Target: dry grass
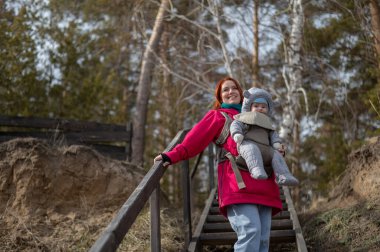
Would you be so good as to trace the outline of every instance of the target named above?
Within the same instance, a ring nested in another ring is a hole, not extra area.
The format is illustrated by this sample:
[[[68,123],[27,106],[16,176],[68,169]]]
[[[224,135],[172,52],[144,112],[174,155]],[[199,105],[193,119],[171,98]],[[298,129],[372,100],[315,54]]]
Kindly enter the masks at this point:
[[[36,218],[26,219],[17,215],[6,209],[0,217],[0,237],[1,251],[87,251],[95,241],[98,235],[112,216],[111,214],[105,214],[95,222],[89,222],[73,216],[60,217],[58,223],[48,218]],[[103,221],[104,225],[97,224]]]
[[[320,213],[317,214],[303,225],[303,230],[306,241],[310,247],[310,251],[380,251],[380,239],[379,235],[380,231],[380,202],[372,201],[357,204],[350,207],[342,208],[337,208]]]
[[[138,217],[121,244],[118,251],[139,252],[150,251],[150,213],[148,210],[144,210]],[[177,213],[173,212],[167,212],[167,210],[161,210],[160,218],[161,226],[161,245],[162,251],[181,251],[184,245],[183,238],[183,231],[182,224],[178,220],[180,219]]]
[[[50,220],[40,221],[25,220],[7,211],[0,216],[0,237],[1,251],[87,251],[94,243],[106,226],[112,220],[112,213],[82,220],[78,219],[66,220],[54,224]],[[150,211],[144,210],[138,217],[136,221],[119,247],[118,251],[139,252],[146,251],[150,251]],[[170,215],[165,211],[161,211],[161,241],[162,251],[181,251],[183,247],[182,227],[173,211]],[[6,221],[3,217],[7,215]]]

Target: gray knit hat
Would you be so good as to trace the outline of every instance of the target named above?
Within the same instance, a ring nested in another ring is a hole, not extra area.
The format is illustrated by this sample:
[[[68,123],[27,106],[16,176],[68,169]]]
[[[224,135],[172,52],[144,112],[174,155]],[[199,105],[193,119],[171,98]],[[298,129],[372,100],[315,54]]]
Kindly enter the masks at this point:
[[[243,98],[242,108],[242,112],[247,112],[251,111],[251,106],[255,99],[259,98],[263,98],[267,101],[268,105],[268,115],[272,115],[274,109],[274,105],[271,94],[270,93],[263,89],[257,88],[250,88],[249,90],[245,90],[243,93],[244,99]]]

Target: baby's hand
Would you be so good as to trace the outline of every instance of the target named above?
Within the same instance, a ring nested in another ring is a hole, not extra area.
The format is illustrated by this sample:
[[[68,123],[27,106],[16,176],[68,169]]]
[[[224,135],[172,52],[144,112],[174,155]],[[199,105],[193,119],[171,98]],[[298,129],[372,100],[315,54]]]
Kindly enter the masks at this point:
[[[272,146],[279,151],[282,156],[285,156],[285,152],[286,148],[285,145],[284,145],[280,143],[276,143]]]
[[[241,134],[235,134],[233,137],[234,141],[238,144],[236,145],[240,145],[242,142],[244,138],[245,137]]]

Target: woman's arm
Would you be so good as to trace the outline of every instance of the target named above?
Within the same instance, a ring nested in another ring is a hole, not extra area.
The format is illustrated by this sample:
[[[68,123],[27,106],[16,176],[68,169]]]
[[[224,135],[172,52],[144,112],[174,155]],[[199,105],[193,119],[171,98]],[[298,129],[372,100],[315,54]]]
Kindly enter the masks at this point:
[[[201,152],[212,142],[219,136],[224,125],[225,119],[219,111],[215,110],[211,110],[190,130],[181,144],[179,144],[171,151],[162,154],[167,156],[172,164],[179,162],[179,161],[188,159],[195,156]]]

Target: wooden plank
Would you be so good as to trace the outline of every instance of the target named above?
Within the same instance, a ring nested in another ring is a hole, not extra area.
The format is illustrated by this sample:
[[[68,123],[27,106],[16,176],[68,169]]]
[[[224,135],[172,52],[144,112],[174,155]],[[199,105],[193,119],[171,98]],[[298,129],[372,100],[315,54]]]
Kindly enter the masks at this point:
[[[286,210],[282,211],[272,217],[272,219],[289,219],[290,217],[290,212],[288,211],[284,211]]]
[[[54,137],[54,133],[52,132],[0,132],[0,142],[3,142],[11,140],[17,138],[28,138],[26,137],[37,138],[47,140],[55,138]]]
[[[109,155],[116,154],[125,156],[126,155],[125,148],[124,146],[117,146],[105,144],[86,144],[89,146],[93,148],[99,152]],[[78,143],[71,143],[68,145],[76,144]]]
[[[220,232],[233,232],[232,228],[229,222],[226,222],[222,223],[206,223],[203,230],[205,233]],[[290,220],[272,220],[271,226],[271,230],[291,230],[293,227],[292,221]]]
[[[214,207],[214,206],[210,208],[209,214],[212,215],[217,215],[221,214],[219,208],[220,207]]]
[[[298,217],[296,213],[295,209],[290,193],[289,188],[284,186],[283,189],[284,189],[284,193],[286,197],[286,200],[289,206],[289,210],[293,224],[293,230],[294,228],[296,234],[296,238],[297,248],[299,252],[305,252],[309,251],[307,249],[306,243],[303,236],[301,226],[299,222]]]
[[[126,147],[124,146],[117,146],[109,144],[102,144],[92,143],[80,142],[73,140],[75,139],[67,140],[68,139],[62,141],[62,145],[66,145],[68,146],[76,144],[81,145],[86,145],[91,147],[102,154],[111,158],[117,159],[120,160],[126,160],[129,154],[126,151]],[[42,134],[38,134],[40,135],[33,137],[35,138],[42,139],[46,141],[52,142],[57,141],[57,142],[61,141],[60,139],[58,139],[54,140],[52,136]],[[15,137],[9,136],[0,136],[0,143],[2,142],[9,141],[13,139],[15,139]]]
[[[29,137],[47,139],[64,139],[68,141],[77,142],[84,142],[82,143],[91,142],[123,142],[130,141],[130,134],[127,132],[106,132],[108,131],[102,132],[98,131],[78,132],[42,131],[39,132],[35,131],[25,131],[19,132],[11,131],[13,132],[7,131],[9,132],[0,132],[0,137],[10,140],[10,139],[22,137],[22,138]]]
[[[208,214],[215,215],[220,214],[219,207],[215,206],[213,206],[212,208],[211,206],[210,213]],[[283,207],[283,211],[287,211],[288,209],[287,203],[286,205],[284,202]]]
[[[207,218],[207,222],[211,223],[216,222],[228,222],[228,221],[223,215],[219,214],[214,214],[216,215],[208,215]],[[290,214],[289,211],[283,211],[272,217],[272,220],[277,219],[288,219],[290,218]]]
[[[224,215],[218,214],[220,215],[209,215],[208,214],[207,219],[206,221],[210,223],[224,222],[228,222],[228,219],[223,216]]]
[[[231,245],[235,243],[237,239],[236,233],[234,232],[228,232],[224,233],[202,233],[200,239],[203,245]],[[295,231],[293,230],[272,230],[270,236],[270,242],[271,244],[276,243],[291,243],[295,241]]]
[[[85,132],[66,132],[64,133],[64,137],[69,140],[76,139],[80,142],[123,142],[130,141],[130,134],[127,132],[107,132],[91,131],[87,131]]]
[[[8,116],[0,116],[0,125],[4,126],[15,127],[35,128],[39,128],[58,129],[66,131],[88,131],[92,130],[99,131],[105,130],[106,131],[126,131],[126,126],[124,125],[107,124],[103,123],[92,122],[73,120],[67,119],[45,118],[30,117]]]

